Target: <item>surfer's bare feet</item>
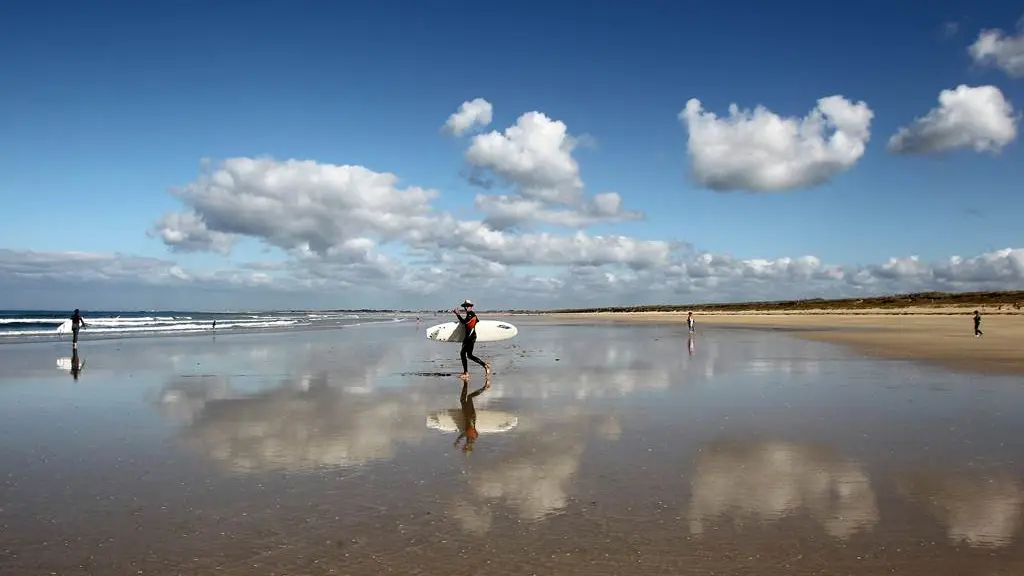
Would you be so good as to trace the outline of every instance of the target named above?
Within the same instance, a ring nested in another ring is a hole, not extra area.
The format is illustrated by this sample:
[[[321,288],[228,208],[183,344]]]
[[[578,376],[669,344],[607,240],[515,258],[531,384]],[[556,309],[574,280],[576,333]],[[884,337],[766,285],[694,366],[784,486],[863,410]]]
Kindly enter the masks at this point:
[[[484,369],[485,367],[485,376],[489,377],[492,373],[491,367],[490,364],[485,364]]]
[[[464,380],[468,380],[470,376],[468,372],[465,372],[459,375],[460,380],[461,379]]]

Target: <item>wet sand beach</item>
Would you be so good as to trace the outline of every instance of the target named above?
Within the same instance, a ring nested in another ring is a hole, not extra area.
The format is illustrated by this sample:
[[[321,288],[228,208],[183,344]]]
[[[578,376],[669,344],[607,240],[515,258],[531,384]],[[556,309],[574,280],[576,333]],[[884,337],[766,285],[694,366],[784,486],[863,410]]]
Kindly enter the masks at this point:
[[[929,361],[954,370],[1024,375],[1024,315],[1016,311],[983,311],[982,338],[975,338],[970,309],[953,314],[947,309],[913,309],[884,311],[876,310],[716,313],[699,313],[694,316],[700,326],[788,330],[803,338],[846,345],[859,352],[886,358]],[[660,322],[685,323],[686,313],[597,313],[552,315],[562,320],[611,321],[634,323]]]
[[[0,574],[501,574],[1014,575],[1024,574],[1024,390],[1020,376],[954,372],[935,364],[877,358],[786,331],[730,329],[701,318],[692,338],[683,324],[599,322],[520,317],[520,336],[507,342],[477,344],[477,353],[495,366],[492,387],[474,398],[480,432],[470,452],[457,445],[460,400],[458,345],[430,342],[410,323],[332,331],[84,341],[78,347],[85,365],[76,381],[68,372],[70,348],[66,343],[0,345]],[[482,374],[474,368],[469,390],[484,386]],[[994,315],[985,324],[997,333]]]

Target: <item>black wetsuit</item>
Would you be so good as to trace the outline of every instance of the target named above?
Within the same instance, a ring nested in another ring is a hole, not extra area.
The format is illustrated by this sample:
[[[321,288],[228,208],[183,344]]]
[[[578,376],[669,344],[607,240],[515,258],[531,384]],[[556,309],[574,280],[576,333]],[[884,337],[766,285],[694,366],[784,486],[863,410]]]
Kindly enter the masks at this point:
[[[73,343],[76,344],[77,343],[79,331],[84,322],[81,317],[80,313],[76,312],[70,318],[72,322]]]
[[[981,323],[981,319],[980,315],[975,315],[973,319],[974,323],[974,328],[975,336],[979,336],[983,334],[983,333],[980,327]]]
[[[486,368],[486,363],[473,354],[474,349],[477,338],[477,334],[475,330],[475,325],[478,320],[476,313],[469,309],[465,317],[458,316],[459,320],[465,327],[466,331],[466,335],[463,341],[460,355],[464,373],[468,373],[468,359],[473,361]]]

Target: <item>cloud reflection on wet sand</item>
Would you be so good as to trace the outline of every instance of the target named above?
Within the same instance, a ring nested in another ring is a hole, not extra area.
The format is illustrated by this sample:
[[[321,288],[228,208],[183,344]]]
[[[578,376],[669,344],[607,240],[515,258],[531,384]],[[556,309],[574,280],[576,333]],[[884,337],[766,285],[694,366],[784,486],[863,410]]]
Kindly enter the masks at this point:
[[[821,524],[827,534],[845,540],[858,531],[871,529],[878,521],[879,515],[875,493],[865,469],[857,463],[841,459],[822,448],[783,442],[767,442],[753,445],[738,443],[710,445],[703,448],[697,459],[692,486],[692,500],[688,512],[690,534],[703,534],[706,523],[724,517],[737,522],[749,518],[762,522],[776,521],[788,515],[806,513]]]
[[[1003,471],[981,472],[971,475],[961,472],[950,474],[936,470],[903,475],[898,481],[899,491],[905,496],[926,507],[933,516],[947,526],[947,536],[951,544],[966,544],[973,547],[998,548],[1012,544],[1021,530],[1024,516],[1024,489],[1020,480]]]
[[[558,414],[532,418],[497,459],[481,463],[466,458],[461,461],[461,479],[463,486],[450,512],[466,530],[479,534],[491,527],[491,516],[510,508],[513,513],[504,516],[530,522],[536,522],[563,511],[576,487],[575,478],[588,443],[594,440],[607,442],[616,440],[622,430],[615,415],[596,415],[574,410],[566,410]]]
[[[403,391],[374,397],[347,393],[314,380],[308,390],[275,390],[245,397],[208,402],[186,433],[187,441],[201,449],[205,454],[239,472],[264,472],[274,470],[296,471],[326,467],[350,467],[393,457],[398,444],[416,442],[426,434],[422,423],[427,407],[420,395]]]
[[[962,403],[952,412],[945,391],[964,388],[959,377],[902,364],[853,359],[840,349],[769,333],[698,331],[691,356],[686,332],[670,326],[596,328],[536,325],[521,342],[477,347],[498,369],[491,389],[476,399],[477,411],[497,416],[494,433],[482,433],[471,454],[452,447],[460,427],[431,417],[459,407],[459,381],[444,375],[458,368],[457,349],[385,330],[275,338],[218,339],[215,350],[205,343],[174,342],[171,351],[142,346],[118,360],[98,342],[89,345],[100,369],[58,398],[85,448],[72,461],[51,456],[67,441],[45,424],[43,403],[8,404],[15,418],[0,424],[0,456],[21,458],[0,489],[5,501],[0,549],[17,550],[17,558],[0,558],[0,567],[78,574],[93,572],[344,573],[622,573],[879,574],[1023,574],[1020,465],[977,436],[971,450],[1000,464],[980,469],[957,454],[928,471],[906,456],[921,453],[920,438],[978,418]],[[913,409],[898,412],[916,432],[870,442],[863,438],[882,435],[871,426],[893,416],[890,399],[914,399]],[[968,385],[999,397],[1007,415],[1024,403],[1016,388],[977,378]],[[108,414],[122,415],[142,431],[129,453],[124,431],[103,428]],[[990,437],[1011,438],[1014,419],[991,420]],[[129,370],[135,380],[105,383]],[[95,394],[106,394],[113,408],[105,407]],[[930,386],[903,386],[914,378]],[[57,372],[46,355],[45,372]]]

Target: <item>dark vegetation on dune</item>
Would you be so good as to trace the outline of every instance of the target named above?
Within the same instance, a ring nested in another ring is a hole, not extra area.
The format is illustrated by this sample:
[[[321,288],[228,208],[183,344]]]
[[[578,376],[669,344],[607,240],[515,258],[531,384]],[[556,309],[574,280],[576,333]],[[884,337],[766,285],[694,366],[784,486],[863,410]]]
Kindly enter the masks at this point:
[[[646,312],[726,312],[823,310],[850,311],[876,309],[951,308],[950,312],[957,312],[966,307],[985,307],[987,313],[1018,311],[1024,306],[1024,291],[1000,291],[996,292],[964,292],[958,293],[936,292],[925,292],[863,298],[831,299],[812,299],[731,303],[642,305],[632,306],[546,310],[542,313]],[[517,310],[505,310],[510,313],[540,313],[536,311]]]

